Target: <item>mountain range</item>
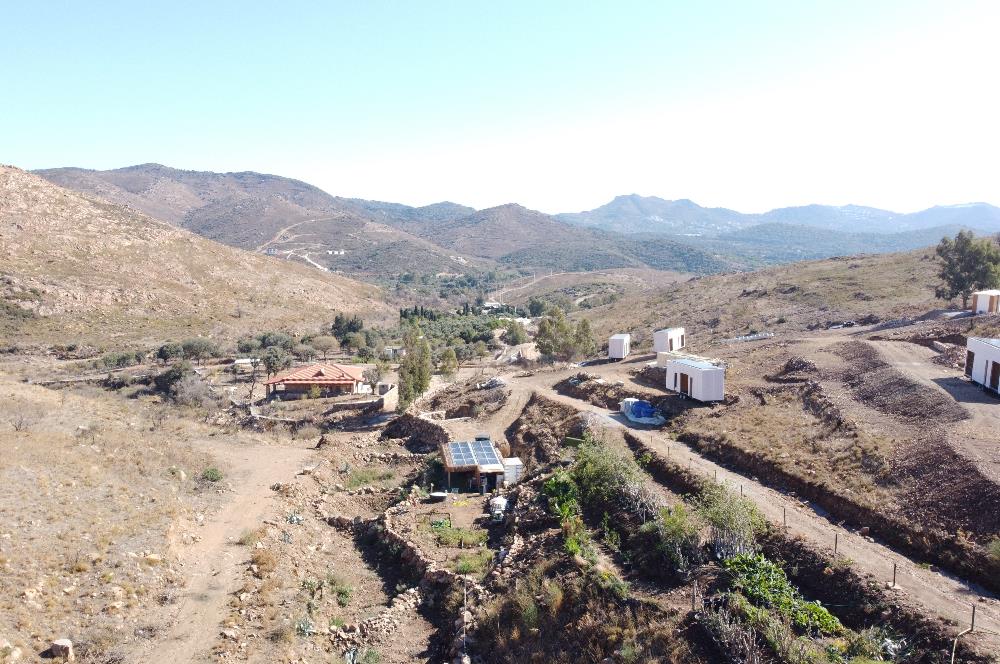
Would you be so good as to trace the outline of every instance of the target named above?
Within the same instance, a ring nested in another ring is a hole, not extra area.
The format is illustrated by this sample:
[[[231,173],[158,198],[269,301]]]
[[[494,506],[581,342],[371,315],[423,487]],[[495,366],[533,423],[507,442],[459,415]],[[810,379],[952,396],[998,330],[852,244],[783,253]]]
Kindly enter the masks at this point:
[[[702,274],[829,256],[906,250],[926,246],[965,227],[984,234],[1000,231],[1000,209],[984,203],[936,207],[909,215],[855,205],[839,206],[812,205],[777,209],[761,214],[746,214],[723,208],[705,208],[693,202],[627,194],[591,211],[549,215],[512,203],[479,211],[450,201],[419,207],[331,195],[314,186],[294,179],[251,172],[224,173],[178,170],[155,163],[104,171],[70,168],[40,170],[35,173],[61,186],[127,206],[213,240],[235,247],[278,255],[371,281],[390,282],[405,274],[456,274],[499,269],[543,269],[573,271],[634,267]]]
[[[984,203],[975,203],[947,206],[936,206],[919,212],[904,214],[868,207],[853,205],[837,206],[815,205],[781,208],[760,214],[746,214],[723,208],[705,208],[689,200],[670,200],[633,194],[617,197],[607,204],[590,211],[554,215],[557,219],[584,227],[594,227],[626,233],[657,233],[716,236],[762,224],[778,223],[805,226],[847,233],[898,233],[947,226],[962,226],[986,232],[1000,232],[1000,208]]]

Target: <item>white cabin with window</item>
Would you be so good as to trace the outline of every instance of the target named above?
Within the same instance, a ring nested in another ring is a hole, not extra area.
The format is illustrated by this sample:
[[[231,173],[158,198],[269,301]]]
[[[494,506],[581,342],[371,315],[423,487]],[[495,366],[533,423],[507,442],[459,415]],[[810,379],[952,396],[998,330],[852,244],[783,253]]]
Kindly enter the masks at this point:
[[[975,314],[1000,313],[1000,290],[991,289],[973,292],[971,299],[971,311]]]
[[[630,353],[630,334],[615,334],[609,338],[608,349],[608,359],[613,360],[618,360],[625,359]]]
[[[725,399],[724,390],[725,368],[705,360],[683,358],[670,360],[666,367],[666,388],[699,401],[707,402],[720,401]]]
[[[685,329],[681,327],[667,328],[654,331],[653,338],[654,351],[658,352],[671,352],[680,350],[684,348],[686,344]]]
[[[969,337],[967,341],[967,351],[965,369],[965,375],[974,382],[992,390],[1000,392],[1000,339]]]

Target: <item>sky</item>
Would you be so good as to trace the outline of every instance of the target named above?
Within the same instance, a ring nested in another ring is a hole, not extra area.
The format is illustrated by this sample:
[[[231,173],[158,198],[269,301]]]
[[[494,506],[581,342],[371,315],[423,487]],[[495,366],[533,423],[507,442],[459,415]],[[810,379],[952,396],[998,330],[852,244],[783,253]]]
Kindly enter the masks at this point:
[[[447,199],[480,208],[512,202],[553,214],[594,208],[621,194],[636,193],[752,212],[807,203],[871,205],[901,212],[972,201],[1000,202],[1000,84],[1000,3],[993,1],[854,0],[582,2],[377,1],[315,2],[4,1],[0,29],[0,161],[28,169],[70,166],[104,169],[149,162],[196,170],[264,172],[298,178],[338,195],[422,205]]]

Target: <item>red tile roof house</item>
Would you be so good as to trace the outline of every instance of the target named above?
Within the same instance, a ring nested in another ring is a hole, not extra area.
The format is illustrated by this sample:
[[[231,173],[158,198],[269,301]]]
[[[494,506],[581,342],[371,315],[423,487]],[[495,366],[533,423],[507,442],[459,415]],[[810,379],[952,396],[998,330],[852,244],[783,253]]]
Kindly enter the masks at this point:
[[[331,396],[345,394],[355,394],[363,392],[364,383],[363,378],[364,367],[358,366],[319,363],[301,367],[296,367],[279,373],[264,383],[267,398],[299,398],[308,394],[315,387],[319,388],[321,396]]]

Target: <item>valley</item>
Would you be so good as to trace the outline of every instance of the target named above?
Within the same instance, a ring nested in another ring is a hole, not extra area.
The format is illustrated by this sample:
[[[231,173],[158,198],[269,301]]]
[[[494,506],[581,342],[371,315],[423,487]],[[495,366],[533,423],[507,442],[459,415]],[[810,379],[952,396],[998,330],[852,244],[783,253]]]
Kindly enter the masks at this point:
[[[995,431],[997,400],[963,378],[964,340],[1000,330],[998,314],[971,315],[937,296],[939,260],[931,249],[817,259],[755,269],[665,238],[576,228],[516,205],[478,211],[451,205],[411,208],[329,197],[306,186],[266,180],[269,200],[298,201],[251,234],[227,235],[239,205],[225,197],[261,181],[253,174],[230,174],[201,194],[215,201],[223,243],[204,237],[207,210],[166,180],[204,187],[204,177],[146,168],[117,176],[108,202],[10,167],[0,171],[5,333],[0,369],[3,506],[0,514],[0,655],[59,657],[57,639],[72,641],[75,661],[88,662],[576,662],[914,662],[995,662],[1000,640],[1000,440]],[[725,393],[706,404],[672,390],[653,346],[653,330],[683,326],[687,340],[674,359],[707,358],[725,369]],[[470,490],[476,479],[450,461],[451,445],[477,439],[521,470],[506,486]],[[135,210],[165,188],[174,191],[171,224]],[[638,424],[620,413],[624,399],[647,400],[661,424]],[[605,340],[614,332],[631,335],[625,359],[608,362]],[[92,174],[60,173],[80,187],[99,188]]]

